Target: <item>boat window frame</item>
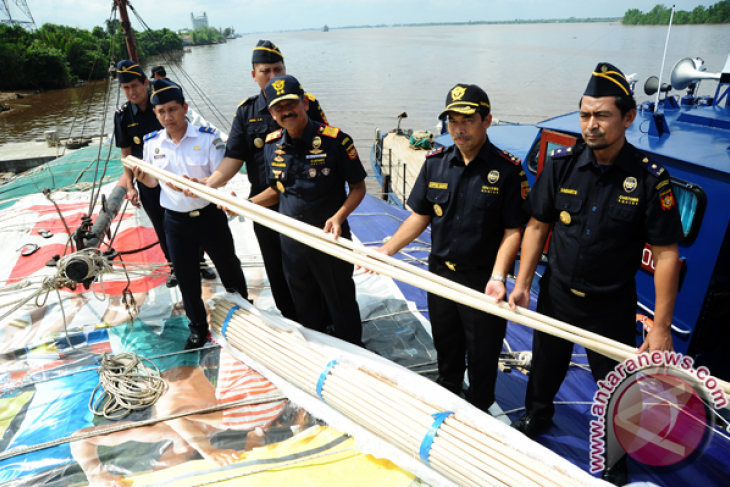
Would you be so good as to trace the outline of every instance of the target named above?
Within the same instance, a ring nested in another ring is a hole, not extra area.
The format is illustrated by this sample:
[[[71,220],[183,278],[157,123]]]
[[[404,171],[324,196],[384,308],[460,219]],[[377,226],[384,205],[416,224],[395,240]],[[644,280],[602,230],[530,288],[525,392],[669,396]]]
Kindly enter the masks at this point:
[[[697,207],[688,234],[678,243],[685,244],[691,244],[696,238],[699,232],[704,216],[707,205],[707,195],[701,186],[670,175],[670,180],[673,187],[677,186],[694,194],[697,199]]]
[[[547,157],[547,147],[549,142],[566,147],[569,147],[577,144],[579,139],[577,136],[573,136],[560,132],[555,131],[548,129],[542,129],[539,144],[539,153],[537,159],[537,168],[533,170],[530,164],[531,158],[532,160],[534,148],[529,154],[527,164],[528,170],[537,176],[540,174],[545,164]]]

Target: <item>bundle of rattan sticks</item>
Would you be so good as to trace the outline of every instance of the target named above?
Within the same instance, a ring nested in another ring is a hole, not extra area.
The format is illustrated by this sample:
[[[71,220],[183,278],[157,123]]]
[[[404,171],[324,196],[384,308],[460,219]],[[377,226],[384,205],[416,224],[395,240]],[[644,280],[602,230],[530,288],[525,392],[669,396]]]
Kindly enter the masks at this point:
[[[254,221],[328,254],[443,297],[559,337],[621,362],[637,355],[634,348],[597,334],[523,308],[511,310],[505,301],[498,303],[486,295],[414,266],[377,252],[364,246],[343,238],[334,240],[320,229],[251,203],[244,199],[232,196],[155,167],[130,155],[122,161],[126,168],[138,166],[146,173],[162,182],[168,182],[191,191],[195,195],[217,205],[223,206]],[[730,383],[717,380],[726,394],[730,393]]]
[[[448,414],[399,389],[393,382],[347,364],[335,363],[310,347],[295,335],[274,329],[257,316],[224,300],[216,302],[211,318],[211,328],[224,335],[229,344],[311,395],[319,397],[354,421],[410,455],[418,455],[433,468],[461,485],[468,486],[578,486],[583,484],[557,469],[548,466],[505,445],[500,437],[480,431],[460,420],[458,415],[451,414],[436,427],[433,414],[444,416]]]

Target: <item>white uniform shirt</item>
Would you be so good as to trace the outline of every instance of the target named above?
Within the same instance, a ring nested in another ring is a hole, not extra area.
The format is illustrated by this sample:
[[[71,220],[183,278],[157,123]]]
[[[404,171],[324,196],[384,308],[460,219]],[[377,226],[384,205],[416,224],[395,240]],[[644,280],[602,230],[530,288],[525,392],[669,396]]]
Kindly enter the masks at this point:
[[[216,169],[224,157],[225,151],[225,146],[218,131],[204,132],[200,128],[188,123],[185,135],[176,145],[164,129],[153,135],[146,137],[144,145],[144,158],[145,162],[180,176],[184,175],[200,179],[210,176]],[[210,204],[207,200],[189,197],[168,187],[164,182],[160,181],[161,188],[160,203],[163,208],[179,212],[189,212],[201,209]]]

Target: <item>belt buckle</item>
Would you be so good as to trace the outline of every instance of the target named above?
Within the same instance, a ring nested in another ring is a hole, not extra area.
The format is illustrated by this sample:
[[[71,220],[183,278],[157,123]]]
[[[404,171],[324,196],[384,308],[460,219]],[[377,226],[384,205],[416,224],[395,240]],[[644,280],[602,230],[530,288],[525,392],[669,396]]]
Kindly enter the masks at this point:
[[[575,295],[579,297],[584,298],[586,297],[586,293],[579,291],[575,289],[571,288],[570,291]]]
[[[193,218],[196,217],[198,217],[200,215],[200,211],[198,210],[193,211],[189,212],[189,216]]]
[[[449,261],[444,261],[445,264],[451,271],[456,272],[456,263],[453,263]]]

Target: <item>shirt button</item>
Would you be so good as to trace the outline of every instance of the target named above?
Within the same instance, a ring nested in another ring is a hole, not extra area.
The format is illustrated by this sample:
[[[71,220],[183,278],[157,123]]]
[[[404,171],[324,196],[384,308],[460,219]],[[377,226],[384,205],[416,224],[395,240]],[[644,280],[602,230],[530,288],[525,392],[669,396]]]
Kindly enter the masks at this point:
[[[457,220],[461,219],[460,218],[460,216],[458,215],[454,218]]]
[[[589,229],[587,229],[586,232],[587,235],[590,235],[591,234],[591,230]]]
[[[594,206],[592,207],[592,211],[596,212],[595,211],[598,209],[596,208],[598,207]]]
[[[453,242],[456,242],[457,240],[457,238],[453,238]]]
[[[599,181],[598,184],[599,187],[602,187],[603,186],[603,182],[601,181]]]
[[[581,254],[579,254],[579,259],[583,259],[583,255]]]
[[[565,202],[564,207],[566,210],[569,206],[569,204],[567,203],[566,204]]]
[[[464,193],[459,193],[459,196],[462,197],[464,196]]]
[[[625,211],[623,211],[621,215],[623,216],[621,217],[625,217],[627,216],[627,212]]]

